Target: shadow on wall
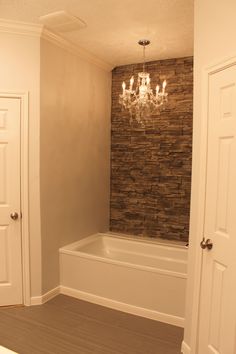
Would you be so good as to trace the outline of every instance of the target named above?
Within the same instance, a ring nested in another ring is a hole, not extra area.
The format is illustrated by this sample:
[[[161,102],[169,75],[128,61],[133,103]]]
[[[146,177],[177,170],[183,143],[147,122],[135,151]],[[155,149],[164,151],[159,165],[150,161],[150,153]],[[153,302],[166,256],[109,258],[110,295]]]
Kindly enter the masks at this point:
[[[136,79],[138,72],[142,71],[142,64],[129,65],[115,68],[113,71],[112,90],[111,169],[110,231],[159,238],[173,239],[188,242],[190,203],[191,175],[192,143],[193,93],[193,56],[185,58],[171,59],[147,63],[147,69],[151,77],[151,84],[153,88],[165,79],[167,80],[168,102],[157,115],[150,117],[143,128],[135,121],[130,125],[128,112],[123,110],[118,101],[118,97],[121,92],[121,85],[123,81],[128,81],[133,74]]]

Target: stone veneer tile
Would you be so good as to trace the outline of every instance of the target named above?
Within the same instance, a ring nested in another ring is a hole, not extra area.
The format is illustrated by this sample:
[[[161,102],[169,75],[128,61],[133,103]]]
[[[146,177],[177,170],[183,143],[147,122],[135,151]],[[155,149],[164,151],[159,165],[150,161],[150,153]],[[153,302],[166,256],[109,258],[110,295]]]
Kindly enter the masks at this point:
[[[121,91],[121,85],[123,81],[127,82],[133,74],[136,78],[138,73],[142,68],[142,64],[137,64],[118,67],[113,70],[112,91],[112,116],[111,139],[111,188],[110,211],[110,227],[111,231],[150,237],[172,239],[188,242],[190,202],[191,173],[192,136],[193,94],[193,57],[180,58],[164,60],[147,63],[147,70],[151,75],[151,83],[153,88],[165,79],[167,80],[168,102],[159,113],[147,120],[144,129],[134,122],[130,126],[128,113],[122,109],[118,101],[118,96]]]

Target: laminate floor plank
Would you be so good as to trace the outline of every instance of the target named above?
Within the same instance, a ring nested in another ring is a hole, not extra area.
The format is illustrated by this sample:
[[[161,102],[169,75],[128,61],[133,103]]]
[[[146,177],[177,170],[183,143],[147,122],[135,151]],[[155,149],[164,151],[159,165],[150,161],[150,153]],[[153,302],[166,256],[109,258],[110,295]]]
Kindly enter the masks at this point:
[[[60,295],[43,305],[28,307],[4,308],[0,309],[0,344],[20,354],[180,354],[180,348],[183,335],[183,329],[147,319],[117,311],[62,295]]]
[[[115,311],[108,308],[104,312],[104,307],[95,305],[95,307],[91,306],[91,303],[86,302],[82,302],[83,306],[74,306],[74,302],[66,303],[61,299],[57,298],[58,302],[56,306],[60,303],[60,307],[66,309],[66,311],[75,313],[77,311],[81,315],[85,315],[87,318],[90,317],[99,321],[104,321],[105,323],[109,323],[118,327],[129,329],[136,332],[161,339],[164,338],[169,341],[179,343],[179,338],[182,338],[183,331],[182,328],[155,321],[152,321],[148,319],[138,317],[140,320],[137,321],[137,316],[130,316],[123,312],[119,311]],[[73,299],[75,301],[79,300]]]

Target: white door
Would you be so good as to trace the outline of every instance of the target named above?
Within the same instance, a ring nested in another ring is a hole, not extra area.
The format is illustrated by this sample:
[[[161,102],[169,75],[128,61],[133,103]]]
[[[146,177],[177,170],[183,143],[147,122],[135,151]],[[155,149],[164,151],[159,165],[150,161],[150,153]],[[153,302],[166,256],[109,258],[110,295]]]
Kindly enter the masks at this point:
[[[199,354],[236,354],[236,66],[232,66],[219,72],[212,74],[209,79],[208,136],[207,167],[206,201],[204,235],[205,239],[211,239],[214,247],[210,250],[203,249],[203,262],[200,307],[199,338]]]
[[[20,99],[12,98],[0,98],[0,306],[22,303],[22,275],[21,242],[21,229],[20,206]]]

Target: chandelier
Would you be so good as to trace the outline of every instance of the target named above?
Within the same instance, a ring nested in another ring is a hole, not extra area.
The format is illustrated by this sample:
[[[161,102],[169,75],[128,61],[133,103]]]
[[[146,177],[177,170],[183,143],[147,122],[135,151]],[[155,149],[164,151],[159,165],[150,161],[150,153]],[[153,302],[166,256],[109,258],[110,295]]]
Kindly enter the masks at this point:
[[[123,107],[129,111],[130,115],[130,120],[132,121],[134,116],[139,123],[143,124],[144,120],[157,112],[159,107],[163,105],[167,101],[167,97],[168,93],[165,92],[167,82],[164,80],[161,87],[157,85],[154,93],[150,84],[151,80],[150,78],[150,74],[146,72],[146,63],[145,52],[146,46],[150,44],[150,40],[141,40],[137,43],[143,47],[143,71],[138,74],[137,83],[134,89],[134,75],[130,79],[129,87],[127,89],[125,81],[122,84],[123,93],[119,95],[119,102]]]

